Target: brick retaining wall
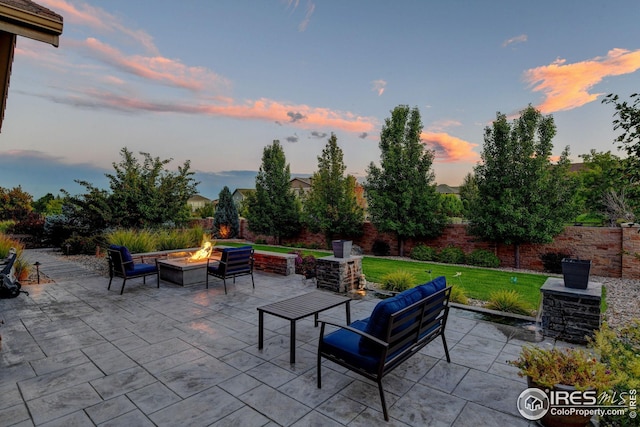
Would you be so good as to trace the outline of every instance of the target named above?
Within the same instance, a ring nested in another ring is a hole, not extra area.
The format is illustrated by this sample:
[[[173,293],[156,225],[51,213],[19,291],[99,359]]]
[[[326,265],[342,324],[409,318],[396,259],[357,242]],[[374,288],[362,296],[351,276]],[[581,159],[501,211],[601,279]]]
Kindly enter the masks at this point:
[[[588,259],[592,260],[592,275],[640,279],[640,225],[635,224],[630,227],[626,225],[618,228],[569,226],[549,244],[525,244],[520,246],[520,268],[543,272],[542,255],[549,252],[566,253],[573,258]],[[408,255],[413,247],[422,244],[440,249],[451,245],[461,248],[467,253],[479,248],[493,251],[500,258],[502,267],[515,267],[514,245],[494,244],[480,241],[468,234],[464,224],[453,224],[446,227],[442,235],[434,239],[408,240],[405,244],[405,254]],[[391,255],[398,255],[398,245],[394,234],[378,232],[371,222],[366,222],[363,227],[362,235],[353,239],[354,243],[362,248],[365,254],[371,254],[373,243],[377,240],[383,240],[390,245]],[[308,245],[314,244],[321,248],[326,247],[324,235],[311,233],[305,230],[298,236],[283,243],[303,242]],[[276,243],[272,238],[256,235],[249,231],[247,221],[241,218],[240,236],[250,242],[260,238],[270,244]]]

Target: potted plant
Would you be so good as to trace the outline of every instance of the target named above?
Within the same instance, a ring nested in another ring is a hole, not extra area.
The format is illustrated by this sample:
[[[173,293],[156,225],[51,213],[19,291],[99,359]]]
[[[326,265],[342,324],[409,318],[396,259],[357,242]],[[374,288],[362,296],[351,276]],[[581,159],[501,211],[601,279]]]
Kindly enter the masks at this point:
[[[334,257],[339,258],[349,258],[351,253],[352,247],[352,240],[332,240],[332,246]]]
[[[554,349],[549,350],[531,346],[524,346],[518,359],[507,363],[520,369],[517,375],[527,378],[528,387],[541,389],[546,393],[552,391],[564,391],[570,393],[574,391],[599,391],[607,389],[613,384],[613,377],[607,366],[599,361],[587,350],[578,348]],[[539,421],[546,427],[571,426],[586,426],[590,419],[591,415],[563,415],[555,414],[549,409]]]

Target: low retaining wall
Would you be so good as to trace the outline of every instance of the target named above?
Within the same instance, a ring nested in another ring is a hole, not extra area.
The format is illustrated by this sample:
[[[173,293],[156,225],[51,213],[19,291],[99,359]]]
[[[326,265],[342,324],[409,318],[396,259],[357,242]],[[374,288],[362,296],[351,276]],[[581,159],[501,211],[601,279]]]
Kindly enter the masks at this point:
[[[289,254],[257,250],[254,253],[254,270],[283,275],[287,276],[295,273],[295,264],[296,254]],[[201,248],[189,248],[185,249],[173,250],[131,254],[135,262],[140,262],[143,258],[146,263],[151,263],[158,259],[163,259],[173,254],[176,255],[182,252],[189,253],[199,250]],[[224,245],[218,245],[217,248],[224,248]]]

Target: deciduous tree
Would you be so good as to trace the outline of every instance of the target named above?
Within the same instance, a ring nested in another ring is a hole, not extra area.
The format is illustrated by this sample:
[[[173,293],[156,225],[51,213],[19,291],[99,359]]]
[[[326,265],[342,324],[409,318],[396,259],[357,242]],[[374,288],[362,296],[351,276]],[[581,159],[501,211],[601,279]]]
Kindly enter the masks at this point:
[[[283,237],[291,237],[300,231],[300,204],[290,187],[290,168],[286,161],[284,152],[278,140],[274,140],[272,144],[263,149],[262,163],[256,178],[256,191],[247,198],[247,216],[250,231],[274,237],[279,244]]]
[[[565,223],[576,215],[575,203],[576,179],[569,174],[568,146],[563,152],[557,164],[551,164],[552,140],[556,132],[553,116],[544,116],[530,105],[510,124],[504,114],[498,113],[491,127],[485,128],[482,162],[474,169],[478,195],[468,213],[471,233],[485,240],[514,245],[515,266],[519,268],[519,246],[524,243],[547,243],[564,229]]]
[[[406,239],[418,237],[434,237],[440,235],[446,223],[446,216],[441,210],[440,197],[436,190],[432,168],[434,153],[426,148],[420,140],[420,135],[423,127],[418,109],[400,105],[391,112],[391,117],[386,119],[381,131],[379,147],[381,151],[380,167],[372,162],[368,168],[366,182],[364,186],[367,195],[368,209],[372,222],[379,231],[396,233],[399,244],[399,254],[404,255],[404,243]]]
[[[313,174],[310,191],[306,194],[303,200],[303,220],[312,232],[322,232],[329,244],[333,236],[349,236],[361,233],[364,219],[363,209],[358,204],[356,196],[356,178],[350,175],[345,175],[346,167],[343,160],[343,152],[337,143],[337,137],[332,134],[318,159],[318,170]]]

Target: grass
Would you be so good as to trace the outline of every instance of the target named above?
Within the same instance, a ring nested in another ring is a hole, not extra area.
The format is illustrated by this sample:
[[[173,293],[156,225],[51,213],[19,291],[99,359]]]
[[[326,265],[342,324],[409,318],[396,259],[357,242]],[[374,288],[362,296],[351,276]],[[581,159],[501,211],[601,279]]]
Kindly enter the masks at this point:
[[[424,262],[396,260],[369,256],[363,256],[362,268],[368,282],[382,283],[385,275],[391,272],[400,270],[415,276],[417,285],[428,281],[439,276],[446,276],[447,283],[463,288],[467,297],[489,302],[491,294],[497,291],[515,291],[521,296],[522,300],[530,310],[537,310],[541,299],[540,289],[548,277],[544,275],[498,270],[486,268],[439,264]],[[285,253],[300,249],[263,245],[251,245],[257,250]],[[331,252],[323,251],[302,249],[303,257],[310,254],[318,257],[328,256]],[[242,246],[246,243],[223,243],[230,246]]]

